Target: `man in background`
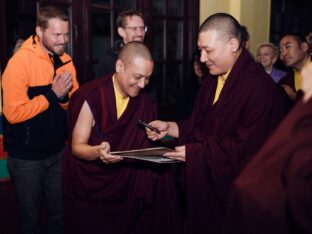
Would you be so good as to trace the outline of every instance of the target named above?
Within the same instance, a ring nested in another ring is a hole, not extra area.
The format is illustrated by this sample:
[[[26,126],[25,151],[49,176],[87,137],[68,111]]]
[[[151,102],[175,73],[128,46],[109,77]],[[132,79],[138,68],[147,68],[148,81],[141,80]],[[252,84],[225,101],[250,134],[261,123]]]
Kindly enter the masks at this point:
[[[306,38],[298,35],[292,34],[287,34],[281,38],[280,43],[279,41],[280,57],[281,61],[288,67],[292,69],[288,74],[279,81],[279,84],[281,84],[288,96],[287,101],[290,107],[291,107],[298,98],[302,96],[301,86],[302,78],[300,73],[304,66],[309,63],[310,59],[309,52],[309,45],[306,40]]]
[[[15,186],[20,222],[20,233],[39,233],[40,223],[41,203],[46,204],[46,210],[49,233],[63,233],[63,220],[61,178],[61,161],[66,140],[67,125],[66,120],[66,111],[69,97],[78,87],[75,67],[69,55],[64,51],[69,38],[69,24],[68,16],[61,10],[53,6],[46,6],[39,9],[36,25],[36,34],[28,38],[20,47],[9,61],[3,75],[3,111],[6,122],[4,130],[5,147],[8,152],[8,167],[10,175]]]
[[[119,52],[124,45],[130,42],[134,41],[143,42],[144,40],[147,29],[145,25],[143,16],[140,12],[133,10],[129,10],[120,13],[117,18],[116,24],[118,33],[122,40],[116,41],[113,47],[107,50],[103,57],[102,57],[97,65],[95,78],[99,78],[104,76],[108,74],[114,73],[115,69],[115,64],[117,60]]]

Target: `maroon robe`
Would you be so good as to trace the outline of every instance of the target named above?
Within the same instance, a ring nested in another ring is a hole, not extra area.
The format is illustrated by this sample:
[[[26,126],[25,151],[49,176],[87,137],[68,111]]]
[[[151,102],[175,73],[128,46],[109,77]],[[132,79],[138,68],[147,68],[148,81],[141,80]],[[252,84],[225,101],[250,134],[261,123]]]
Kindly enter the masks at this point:
[[[254,60],[247,51],[243,50],[233,67],[227,79],[217,102],[213,105],[213,101],[217,84],[217,77],[209,76],[204,82],[199,92],[191,118],[186,121],[178,123],[179,129],[180,144],[186,144],[186,168],[187,212],[187,225],[188,233],[219,233],[223,224],[228,197],[233,180],[249,161],[257,151],[282,118],[284,110],[281,95],[275,83]]]
[[[65,233],[88,233],[97,234],[110,233],[114,234],[125,233],[181,233],[181,222],[170,165],[161,165],[135,160],[125,159],[119,162],[107,165],[99,160],[93,161],[80,160],[71,154],[71,135],[83,103],[87,101],[95,120],[95,125],[92,129],[89,141],[89,145],[97,145],[104,141],[108,141],[111,146],[111,151],[138,149],[151,146],[146,136],[145,130],[139,127],[137,122],[139,119],[148,122],[156,118],[156,109],[152,99],[142,92],[136,98],[131,98],[125,111],[117,121],[115,94],[111,76],[104,78],[92,81],[81,87],[71,98],[68,113],[69,132],[70,138],[63,162],[63,174],[65,221]]]
[[[237,179],[234,184],[233,193],[230,200],[225,232],[223,233],[264,233],[268,234],[307,233],[312,233],[312,99],[307,103],[298,102],[286,118],[262,148],[257,155]]]
[[[289,112],[296,102],[302,98],[303,94],[302,90],[300,90],[296,91],[295,86],[295,74],[293,70],[292,70],[286,74],[279,82],[279,85],[286,85],[290,87],[296,94],[296,100],[292,100],[284,90],[282,87],[282,92],[285,104],[286,104],[286,111]]]

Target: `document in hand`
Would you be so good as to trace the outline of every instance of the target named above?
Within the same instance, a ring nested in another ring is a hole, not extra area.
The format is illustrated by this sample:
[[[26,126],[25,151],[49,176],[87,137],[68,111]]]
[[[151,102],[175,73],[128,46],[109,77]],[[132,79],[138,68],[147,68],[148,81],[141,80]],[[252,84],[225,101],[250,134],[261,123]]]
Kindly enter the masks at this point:
[[[167,152],[170,152],[175,151],[169,148],[163,147],[157,147],[153,148],[148,148],[136,150],[124,151],[119,151],[111,152],[112,155],[118,155],[123,157],[137,159],[142,160],[159,163],[175,163],[180,162],[180,161],[164,157],[163,154]]]

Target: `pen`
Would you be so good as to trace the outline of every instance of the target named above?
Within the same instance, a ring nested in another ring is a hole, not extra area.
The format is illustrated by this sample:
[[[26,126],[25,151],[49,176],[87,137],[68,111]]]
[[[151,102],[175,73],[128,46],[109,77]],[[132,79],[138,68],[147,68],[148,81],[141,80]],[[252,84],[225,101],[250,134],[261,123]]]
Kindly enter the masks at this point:
[[[158,132],[156,133],[160,134],[160,131],[157,129],[142,121],[143,120],[138,120],[138,123],[143,126],[148,128],[153,131]]]

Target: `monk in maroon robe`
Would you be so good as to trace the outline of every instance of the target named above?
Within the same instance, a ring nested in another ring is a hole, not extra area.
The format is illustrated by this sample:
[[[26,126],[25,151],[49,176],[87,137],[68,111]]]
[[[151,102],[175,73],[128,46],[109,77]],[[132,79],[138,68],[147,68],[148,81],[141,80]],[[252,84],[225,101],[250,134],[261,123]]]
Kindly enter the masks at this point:
[[[169,233],[182,233],[180,216],[173,182],[170,167],[166,165],[160,165],[137,160],[125,159],[115,155],[110,155],[110,151],[128,150],[145,148],[151,146],[143,129],[138,126],[138,120],[150,121],[156,117],[156,108],[151,98],[141,91],[147,83],[153,70],[153,63],[150,52],[144,45],[138,42],[132,42],[123,47],[116,64],[116,71],[115,75],[92,81],[84,85],[75,93],[70,101],[68,116],[70,138],[63,165],[64,204],[65,214],[65,233],[101,234],[106,233],[118,234],[123,233]],[[119,118],[116,106],[115,87],[124,98],[130,97],[128,103],[124,111]]]
[[[291,68],[291,71],[278,82],[284,90],[284,97],[287,104],[289,111],[293,107],[296,101],[301,99],[302,95],[301,84],[301,77],[300,73],[303,68],[311,59],[309,55],[309,45],[306,40],[306,38],[295,34],[286,34],[281,38],[279,43],[280,53],[280,60],[284,63],[286,67]]]
[[[198,45],[201,51],[201,62],[205,63],[210,74],[203,83],[196,101],[191,118],[185,121],[177,123],[173,122],[153,121],[149,124],[161,131],[160,135],[147,129],[148,138],[156,140],[168,134],[179,139],[181,146],[176,147],[176,152],[164,154],[165,156],[183,161],[185,161],[186,193],[187,197],[187,233],[220,233],[224,220],[228,197],[232,183],[236,177],[258,150],[279,122],[284,112],[281,95],[275,83],[254,60],[247,50],[242,47],[239,23],[230,14],[218,13],[211,16],[201,25],[199,34]]]
[[[303,100],[299,101],[282,123],[262,148],[258,154],[235,181],[232,195],[230,200],[226,224],[225,233],[269,233],[276,234],[281,233],[285,234],[290,233],[312,233],[312,152],[312,64],[307,68],[303,68],[303,83],[302,88],[305,92]]]

